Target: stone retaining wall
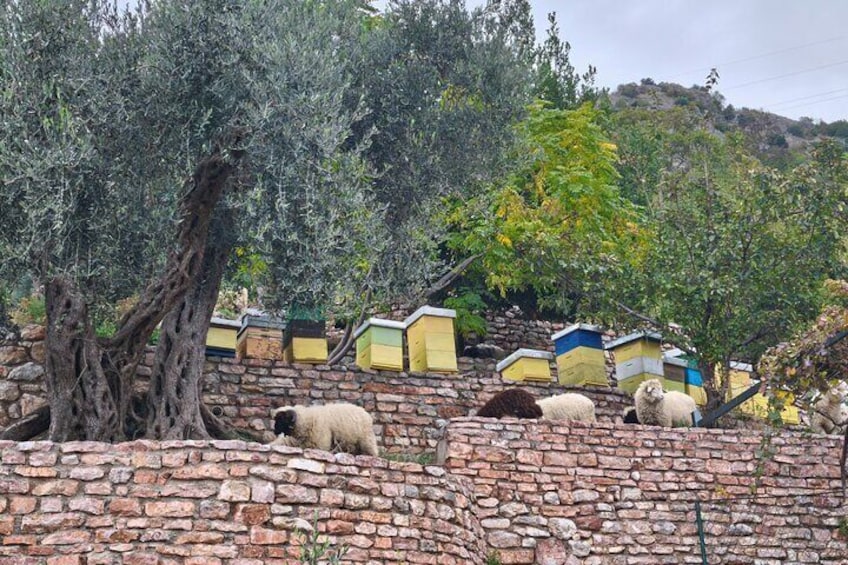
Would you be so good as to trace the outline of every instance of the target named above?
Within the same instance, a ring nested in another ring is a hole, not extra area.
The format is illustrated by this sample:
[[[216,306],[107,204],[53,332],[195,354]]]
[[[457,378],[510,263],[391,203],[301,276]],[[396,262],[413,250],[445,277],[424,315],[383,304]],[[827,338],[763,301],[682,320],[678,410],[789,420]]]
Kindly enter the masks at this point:
[[[302,539],[295,530],[309,531],[313,522],[332,548],[350,547],[342,562],[376,565],[459,564],[482,565],[493,550],[504,565],[619,565],[701,563],[694,501],[701,501],[707,559],[710,565],[807,563],[844,564],[848,549],[848,504],[839,489],[840,438],[786,432],[770,439],[771,456],[760,465],[757,454],[763,447],[761,433],[732,430],[676,430],[606,423],[559,425],[550,422],[459,418],[449,422],[440,449],[442,465],[427,465],[242,442],[135,442],[113,445],[90,442],[0,442],[0,562],[12,564],[226,564],[295,563]]]
[[[292,364],[259,360],[238,360],[208,357],[205,370],[204,399],[213,411],[236,428],[268,432],[265,439],[272,440],[271,408],[284,405],[341,402],[351,402],[362,406],[373,415],[381,447],[388,453],[417,453],[434,451],[446,419],[467,415],[480,407],[495,393],[516,385],[502,380],[495,370],[495,359],[460,358],[458,374],[415,373],[361,370],[349,358],[346,364],[333,366]],[[43,367],[43,328],[32,326],[24,329],[20,339],[0,345],[0,429],[16,421],[44,404]],[[616,420],[625,406],[632,402],[628,395],[609,387],[590,387],[579,391],[594,399],[599,419]],[[521,385],[539,398],[570,390],[555,383]],[[150,348],[138,370],[143,381],[150,373],[154,352]]]
[[[840,438],[789,432],[774,436],[765,450],[761,432],[733,430],[673,429],[605,423],[562,425],[546,422],[460,418],[450,422],[438,453],[449,474],[468,477],[475,485],[479,518],[489,546],[498,550],[503,564],[560,565],[701,563],[694,502],[701,501],[708,563],[721,564],[848,563],[848,503],[842,494],[839,477]],[[760,464],[757,453],[772,450],[773,455]]]
[[[112,445],[89,442],[51,443],[47,442],[0,443],[0,562],[11,565],[45,563],[55,565],[84,564],[217,564],[250,565],[295,563],[301,541],[295,530],[309,531],[314,523],[333,549],[348,546],[343,563],[481,565],[485,560],[482,532],[472,508],[473,491],[467,479],[450,477],[443,468],[372,458],[239,442],[136,442]]]
[[[400,373],[384,371],[368,371],[340,366],[293,365],[254,360],[241,363],[228,359],[210,360],[207,364],[204,398],[211,407],[237,428],[270,431],[272,427],[269,414],[272,407],[295,404],[351,402],[362,406],[373,415],[379,445],[387,453],[417,453],[434,451],[447,419],[467,415],[482,406],[494,393],[516,385],[503,381],[494,371],[494,360],[460,358],[460,373],[448,375],[428,373]],[[598,419],[613,420],[619,417],[623,407],[632,403],[631,397],[617,390],[604,387],[579,389],[595,401]],[[521,385],[539,398],[560,393],[567,389],[555,383]]]
[[[7,337],[0,335],[0,428],[5,427],[47,403],[43,381],[45,352],[44,342],[45,330],[42,326],[33,325],[22,328],[18,335],[13,334]]]

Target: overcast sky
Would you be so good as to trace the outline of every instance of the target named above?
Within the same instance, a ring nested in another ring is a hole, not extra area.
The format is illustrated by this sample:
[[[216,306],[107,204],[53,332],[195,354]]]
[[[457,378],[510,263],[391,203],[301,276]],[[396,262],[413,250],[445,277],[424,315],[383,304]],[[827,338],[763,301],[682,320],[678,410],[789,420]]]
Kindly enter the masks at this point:
[[[761,109],[793,118],[804,116],[831,121],[848,118],[848,0],[531,0],[537,27],[537,40],[542,40],[548,12],[556,10],[562,37],[572,45],[571,61],[579,71],[591,64],[598,68],[598,84],[614,89],[617,85],[649,77],[658,82],[675,82],[687,86],[702,84],[711,67],[716,67],[720,75],[718,89],[733,106]]]
[[[761,109],[796,119],[805,116],[830,122],[848,118],[848,0],[531,0],[537,27],[537,40],[543,40],[547,13],[556,10],[562,37],[572,44],[571,60],[577,70],[584,71],[590,63],[598,68],[597,84],[611,88],[648,77],[657,81],[675,82],[687,86],[703,83],[711,67],[716,67],[720,75],[718,89],[733,106]],[[469,6],[483,5],[485,0],[469,0]],[[374,3],[385,7],[386,0]],[[121,0],[133,4],[135,0]]]

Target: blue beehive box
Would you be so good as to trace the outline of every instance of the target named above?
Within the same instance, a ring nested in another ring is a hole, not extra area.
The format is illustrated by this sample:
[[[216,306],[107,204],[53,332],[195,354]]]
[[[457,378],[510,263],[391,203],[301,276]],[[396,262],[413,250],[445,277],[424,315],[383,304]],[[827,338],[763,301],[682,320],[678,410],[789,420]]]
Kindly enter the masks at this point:
[[[558,378],[558,383],[563,384],[581,386],[589,384],[604,386],[608,386],[602,340],[602,331],[596,326],[585,324],[574,324],[555,334],[551,338],[555,344]]]
[[[707,401],[707,396],[703,384],[702,376],[700,370],[692,367],[690,361],[690,366],[686,368],[685,375],[685,392],[695,400],[698,405],[705,405]]]

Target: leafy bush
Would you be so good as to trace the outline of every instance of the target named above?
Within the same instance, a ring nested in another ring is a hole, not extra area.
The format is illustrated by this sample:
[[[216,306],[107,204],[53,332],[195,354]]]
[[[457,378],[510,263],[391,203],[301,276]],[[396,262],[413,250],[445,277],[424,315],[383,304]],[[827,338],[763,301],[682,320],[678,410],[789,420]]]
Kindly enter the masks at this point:
[[[787,133],[796,137],[804,137],[804,131],[800,124],[791,124],[787,129]]]
[[[492,550],[487,556],[485,563],[485,565],[502,565],[499,552]]]
[[[767,141],[769,145],[782,148],[788,148],[788,144],[784,135],[777,133],[770,134]]]
[[[15,326],[22,327],[29,324],[37,324],[42,325],[46,324],[46,307],[44,297],[38,294],[32,294],[32,295],[22,298],[14,309],[10,313],[10,319]]]
[[[639,92],[637,85],[634,83],[627,83],[629,84],[620,85],[616,91],[622,96],[630,98],[634,98],[638,96]]]
[[[480,315],[486,308],[486,304],[478,292],[467,288],[461,288],[456,296],[450,297],[444,300],[444,306],[456,311],[456,332],[464,339],[468,338],[472,333],[482,337],[487,334],[487,327],[485,318]]]

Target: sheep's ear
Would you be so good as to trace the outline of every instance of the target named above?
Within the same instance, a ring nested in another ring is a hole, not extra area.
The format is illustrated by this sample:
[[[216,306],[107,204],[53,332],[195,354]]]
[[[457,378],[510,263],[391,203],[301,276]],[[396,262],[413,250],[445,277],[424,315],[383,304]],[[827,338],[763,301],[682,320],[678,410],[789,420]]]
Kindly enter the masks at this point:
[[[275,414],[275,420],[274,433],[278,435],[282,434],[287,435],[291,435],[291,433],[294,429],[297,418],[297,415],[295,411],[291,409],[284,409],[282,410],[277,410]]]

